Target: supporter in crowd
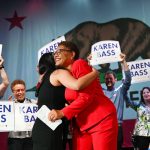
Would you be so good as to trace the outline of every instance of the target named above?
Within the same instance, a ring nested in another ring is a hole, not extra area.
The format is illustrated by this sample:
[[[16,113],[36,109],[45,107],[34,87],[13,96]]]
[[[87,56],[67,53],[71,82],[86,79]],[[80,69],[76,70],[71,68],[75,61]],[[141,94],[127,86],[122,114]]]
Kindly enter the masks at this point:
[[[5,71],[3,63],[4,63],[4,59],[0,56],[0,74],[2,81],[0,85],[0,98],[2,99],[3,96],[9,84],[9,80],[7,75]],[[7,141],[8,133],[4,132],[0,132],[0,146],[2,150],[7,150]]]
[[[122,149],[123,139],[123,130],[122,125],[123,121],[123,117],[124,103],[126,99],[127,93],[128,89],[129,90],[131,83],[131,76],[130,71],[126,62],[125,57],[126,57],[125,54],[120,53],[122,54],[120,55],[122,60],[121,62],[123,70],[125,75],[125,79],[121,80],[123,81],[122,84],[117,87],[115,87],[115,83],[117,82],[117,78],[115,72],[114,72],[110,70],[106,72],[104,78],[105,76],[105,82],[107,89],[104,89],[103,87],[104,94],[113,102],[115,106],[117,111],[118,125],[118,140],[117,149],[120,150]]]
[[[73,148],[74,150],[78,149],[83,150],[117,150],[117,134],[118,128],[116,110],[113,103],[105,96],[100,85],[98,78],[85,88],[81,90],[76,91],[66,87],[65,96],[70,105],[67,106],[60,110],[52,110],[49,114],[49,119],[52,121],[63,118],[71,119],[75,117],[74,121],[73,142]],[[78,78],[88,73],[92,70],[88,63],[82,59],[78,59],[79,55],[79,51],[76,45],[71,42],[65,41],[60,43],[55,53],[54,52],[55,66],[62,67],[70,71],[75,78]]]
[[[33,148],[32,138],[31,135],[31,131],[24,131],[18,132],[20,131],[16,132],[12,131],[13,132],[9,132],[8,139],[8,150],[32,150]],[[13,101],[16,103],[32,103],[31,99],[29,99],[25,97],[26,93],[26,85],[24,81],[19,79],[15,80],[11,83],[11,89],[14,97]]]
[[[84,87],[85,86],[93,81],[97,76],[97,72],[94,71],[83,77],[77,80],[78,79],[73,78],[73,77],[67,70],[63,69],[57,69],[56,71],[55,64],[53,57],[53,53],[47,53],[42,55],[39,61],[38,68],[39,77],[39,81],[37,85],[36,95],[38,98],[38,106],[39,110],[42,106],[42,105],[46,105],[49,109],[62,109],[65,105],[66,101],[64,97],[64,86],[62,86],[62,84],[70,88],[76,89],[77,90]],[[41,120],[37,118],[32,131],[33,145],[33,150],[65,150],[66,148],[66,142],[67,130],[66,121],[67,120],[63,119],[63,123],[57,127],[54,131],[51,129],[44,123]]]
[[[131,107],[137,112],[137,117],[133,133],[133,143],[134,147],[138,149],[139,150],[149,150],[150,142],[150,87],[143,87],[140,94],[141,98],[142,99],[138,102],[132,101],[128,98],[128,102]]]

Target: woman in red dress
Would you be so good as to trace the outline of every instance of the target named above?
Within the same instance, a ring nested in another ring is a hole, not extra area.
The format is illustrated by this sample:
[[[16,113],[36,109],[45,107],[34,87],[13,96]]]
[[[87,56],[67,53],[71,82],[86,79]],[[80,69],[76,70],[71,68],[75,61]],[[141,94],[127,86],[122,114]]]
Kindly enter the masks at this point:
[[[52,110],[49,114],[49,119],[52,121],[65,117],[69,120],[75,117],[73,125],[74,129],[73,134],[73,150],[117,150],[117,138],[118,126],[117,119],[116,110],[113,103],[103,94],[102,88],[99,82],[98,78],[85,88],[81,90],[77,91],[66,88],[65,95],[66,100],[71,104],[66,107],[60,110]],[[92,71],[92,67],[87,64],[86,60],[78,59],[79,55],[79,51],[75,44],[71,42],[65,41],[60,43],[54,55],[55,63],[56,66],[65,68],[70,71],[75,78],[79,78],[83,76]]]

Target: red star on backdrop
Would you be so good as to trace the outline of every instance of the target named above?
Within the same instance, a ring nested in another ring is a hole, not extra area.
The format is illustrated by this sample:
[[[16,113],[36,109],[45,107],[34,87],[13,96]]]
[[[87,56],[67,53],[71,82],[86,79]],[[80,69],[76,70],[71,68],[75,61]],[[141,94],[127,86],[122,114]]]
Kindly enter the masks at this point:
[[[13,17],[11,18],[4,18],[11,23],[9,29],[10,30],[15,27],[17,27],[21,29],[23,29],[21,22],[27,17],[24,16],[20,17],[18,16],[16,11],[15,10]]]

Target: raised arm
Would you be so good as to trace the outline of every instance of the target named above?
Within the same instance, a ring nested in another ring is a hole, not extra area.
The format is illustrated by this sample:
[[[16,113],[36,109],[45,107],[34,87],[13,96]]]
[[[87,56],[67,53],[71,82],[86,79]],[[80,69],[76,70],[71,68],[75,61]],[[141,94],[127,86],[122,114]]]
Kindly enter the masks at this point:
[[[139,102],[132,101],[126,94],[125,100],[126,99],[127,104],[133,109],[136,111],[138,107],[139,107],[141,102],[137,101]]]
[[[6,91],[7,88],[9,84],[9,80],[7,75],[4,69],[3,63],[4,61],[2,57],[0,57],[0,75],[2,79],[2,83],[0,85],[0,96],[3,96],[5,91]]]
[[[127,93],[127,89],[128,91],[131,85],[131,74],[128,66],[126,60],[125,61],[126,55],[122,53],[121,54],[120,56],[122,60],[121,62],[125,77],[123,81],[123,86],[122,87],[123,91],[126,91]]]
[[[63,69],[59,69],[53,72],[50,77],[50,81],[53,85],[57,86],[62,84],[63,85],[68,88],[75,90],[80,90],[84,88],[89,85],[92,81],[98,77],[99,72],[95,69],[93,68],[91,72],[86,75],[83,76],[77,79],[74,78],[69,71]]]
[[[128,71],[129,69],[129,68],[126,61],[126,55],[122,53],[121,52],[120,56],[122,60],[121,63],[124,71]]]

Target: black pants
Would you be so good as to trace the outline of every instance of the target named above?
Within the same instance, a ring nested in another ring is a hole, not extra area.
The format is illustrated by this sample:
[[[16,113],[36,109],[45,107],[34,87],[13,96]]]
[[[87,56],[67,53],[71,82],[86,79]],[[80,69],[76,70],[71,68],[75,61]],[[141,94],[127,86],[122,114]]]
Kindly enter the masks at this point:
[[[132,141],[135,148],[138,148],[138,150],[148,150],[150,142],[150,137],[142,136],[133,136],[133,141]]]
[[[37,118],[34,124],[32,131],[33,148],[33,150],[63,150],[63,124],[59,125],[54,131],[47,126],[47,125]]]
[[[122,150],[123,140],[123,131],[122,124],[119,124],[118,127],[118,133],[117,146],[117,150]]]
[[[30,138],[21,138],[23,139],[19,138],[9,138],[8,141],[8,150],[32,150],[33,148],[32,139]]]

